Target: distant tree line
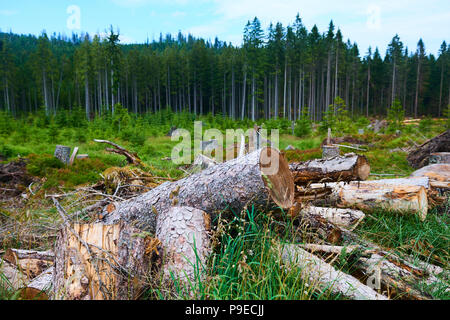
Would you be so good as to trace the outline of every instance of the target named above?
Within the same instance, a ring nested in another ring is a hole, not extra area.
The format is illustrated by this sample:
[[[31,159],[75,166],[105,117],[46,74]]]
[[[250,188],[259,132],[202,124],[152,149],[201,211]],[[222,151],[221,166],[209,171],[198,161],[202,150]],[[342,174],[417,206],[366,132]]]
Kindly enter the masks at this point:
[[[327,32],[321,34],[315,24],[309,32],[297,13],[294,23],[285,27],[281,23],[271,24],[265,33],[256,17],[245,25],[242,46],[237,47],[215,38],[214,42],[179,33],[175,39],[171,34],[143,44],[119,44],[119,33],[111,27],[106,37],[73,34],[71,38],[54,34],[49,37],[44,31],[40,36],[0,33],[0,108],[17,115],[38,110],[43,106],[48,115],[56,114],[59,110],[83,107],[89,120],[105,112],[114,112],[114,106],[119,103],[131,112],[138,113],[156,112],[169,107],[174,112],[187,111],[196,114],[220,114],[236,119],[248,118],[252,120],[284,118],[290,120],[306,117],[319,122],[338,97],[343,100],[344,106],[350,115],[385,116],[395,100],[399,100],[407,115],[417,117],[421,115],[442,116],[450,102],[450,47],[443,40],[438,57],[426,53],[424,42],[420,39],[415,50],[410,51],[395,34],[383,59],[377,47],[361,56],[356,43],[344,42],[342,32],[331,21]]]

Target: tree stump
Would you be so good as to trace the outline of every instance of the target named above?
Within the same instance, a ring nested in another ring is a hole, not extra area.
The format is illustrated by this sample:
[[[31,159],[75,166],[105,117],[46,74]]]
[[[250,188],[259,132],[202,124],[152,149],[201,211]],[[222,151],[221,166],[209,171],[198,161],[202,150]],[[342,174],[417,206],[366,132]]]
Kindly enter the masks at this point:
[[[69,164],[71,153],[70,155],[71,148],[67,146],[59,145],[57,145],[55,149],[54,156],[58,159],[65,164]]]
[[[157,250],[159,242],[134,227],[120,223],[112,225],[105,225],[101,223],[85,224],[74,223],[69,227],[60,230],[55,249],[55,268],[53,283],[52,299],[61,300],[121,300],[136,299],[148,283],[152,263],[152,254]]]

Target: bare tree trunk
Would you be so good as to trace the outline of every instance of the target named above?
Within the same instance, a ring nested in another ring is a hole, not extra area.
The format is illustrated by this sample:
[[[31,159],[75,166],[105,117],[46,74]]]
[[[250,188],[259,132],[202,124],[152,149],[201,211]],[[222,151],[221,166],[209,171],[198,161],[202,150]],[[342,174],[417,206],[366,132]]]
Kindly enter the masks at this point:
[[[110,213],[105,212],[104,222],[109,224],[122,220],[129,222],[135,221],[140,229],[153,232],[155,228],[157,215],[168,210],[172,205],[185,206],[191,206],[202,210],[210,214],[213,218],[225,209],[238,213],[247,205],[253,204],[257,207],[273,206],[272,201],[282,208],[288,208],[292,206],[294,194],[294,183],[287,162],[277,150],[267,147],[255,151],[242,157],[231,160],[171,183],[165,183],[140,196],[115,204],[115,210]]]

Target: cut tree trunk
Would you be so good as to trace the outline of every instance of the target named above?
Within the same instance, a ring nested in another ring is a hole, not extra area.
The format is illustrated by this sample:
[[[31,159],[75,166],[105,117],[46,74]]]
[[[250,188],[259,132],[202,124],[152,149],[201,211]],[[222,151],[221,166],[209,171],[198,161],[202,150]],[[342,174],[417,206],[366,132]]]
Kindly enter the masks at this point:
[[[340,271],[316,256],[304,250],[297,245],[280,245],[281,258],[285,264],[291,267],[297,267],[301,269],[301,278],[311,286],[317,287],[317,289],[331,292],[333,294],[339,294],[345,297],[356,300],[389,300],[386,296],[379,294],[373,289],[365,285],[352,276]]]
[[[417,213],[422,220],[426,218],[428,207],[427,189],[429,186],[428,178],[410,178],[388,179],[358,182],[354,181],[347,183],[333,183],[327,184],[327,187],[331,187],[333,190],[332,194],[324,201],[320,200],[314,203],[315,205],[324,203],[346,208],[353,207],[363,210],[380,208],[382,209],[396,211],[407,211]],[[313,188],[323,188],[323,185],[314,185]]]
[[[239,214],[247,206],[253,205],[258,208],[265,208],[276,205],[284,209],[289,209],[293,205],[294,189],[294,183],[287,163],[283,156],[277,150],[267,147],[255,151],[247,155],[217,165],[177,181],[165,183],[140,196],[115,204],[115,210],[110,213],[105,211],[104,223],[110,224],[122,220],[129,222],[136,222],[137,226],[143,230],[151,232],[155,232],[157,215],[169,210],[173,206],[190,206],[207,212],[213,219],[219,214],[226,210],[232,210],[235,214]]]
[[[429,158],[432,153],[441,152],[450,152],[450,130],[446,130],[446,131],[433,138],[428,140],[409,153],[407,157],[408,162],[413,168],[418,169],[425,166],[429,164]]]
[[[25,300],[48,300],[51,292],[54,269],[53,265],[31,281],[26,287],[21,289],[20,294],[21,298]]]
[[[309,206],[301,210],[300,215],[306,215],[306,214],[320,217],[334,224],[348,228],[354,226],[360,222],[365,216],[365,215],[362,211],[358,210],[349,209],[333,208],[321,207]]]
[[[450,164],[431,164],[415,171],[409,176],[414,178],[419,177],[428,177],[429,179],[430,186],[433,188],[450,189]]]
[[[134,227],[122,223],[111,225],[105,225],[101,223],[87,224],[74,223],[70,226],[60,230],[55,249],[55,269],[53,281],[52,299],[61,300],[119,300],[136,299],[148,283],[152,261],[152,253],[157,250],[159,242]]]
[[[341,181],[366,180],[370,173],[370,166],[365,156],[358,155],[353,153],[350,153],[343,156],[336,157],[329,159],[316,159],[299,163],[291,163],[289,167],[293,175],[295,184],[298,185],[307,185],[313,182],[326,182]]]
[[[156,237],[161,241],[163,254],[163,276],[165,280],[174,280],[181,281],[185,283],[195,283],[204,279],[206,274],[205,270],[207,257],[210,253],[210,241],[209,237],[210,219],[209,215],[203,211],[190,207],[173,207],[167,211],[163,211],[157,218]]]
[[[54,259],[54,253],[51,251],[37,251],[33,250],[11,249],[11,248],[6,250],[5,254],[2,258],[7,261],[11,264],[15,266],[24,274],[30,279],[34,278],[50,267],[53,263]]]

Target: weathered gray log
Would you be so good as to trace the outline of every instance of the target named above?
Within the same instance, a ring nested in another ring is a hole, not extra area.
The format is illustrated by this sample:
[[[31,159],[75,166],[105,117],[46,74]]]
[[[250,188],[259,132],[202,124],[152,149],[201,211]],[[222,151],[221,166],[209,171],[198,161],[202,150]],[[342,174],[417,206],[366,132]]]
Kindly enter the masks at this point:
[[[18,268],[21,272],[27,275],[27,277],[31,279],[37,276],[47,269],[53,264],[54,258],[54,254],[51,250],[45,251],[26,250],[20,249],[16,249],[8,248],[2,258]]]
[[[121,300],[136,299],[147,285],[151,264],[153,252],[158,249],[159,241],[133,227],[122,223],[111,225],[105,225],[101,223],[85,224],[74,223],[68,227],[60,230],[55,249],[55,268],[53,279],[52,299],[59,300]]]
[[[0,286],[3,288],[7,288],[11,290],[16,290],[22,287],[24,287],[29,280],[29,278],[24,274],[14,265],[0,258],[0,274],[2,275],[0,278]]]
[[[48,300],[51,292],[54,269],[54,267],[52,266],[28,283],[28,285],[20,290],[20,295],[22,299],[27,300]]]
[[[289,167],[293,175],[295,184],[298,185],[307,185],[314,182],[352,181],[353,180],[366,180],[370,173],[370,166],[365,156],[358,155],[353,153],[350,153],[343,156],[339,156],[329,159],[316,159],[299,163],[291,163]]]
[[[206,260],[211,250],[209,237],[210,219],[209,215],[203,211],[190,207],[172,207],[172,208],[159,214],[157,218],[156,236],[161,242],[163,254],[163,275],[164,279],[169,280],[180,281],[185,283],[196,283],[197,280],[204,280],[206,273]]]
[[[341,226],[348,228],[360,222],[365,216],[363,212],[359,210],[350,209],[334,208],[307,206],[301,210],[300,215],[307,215],[318,216],[336,225]]]
[[[336,269],[331,265],[314,255],[304,250],[297,245],[293,245],[281,244],[279,249],[281,253],[281,258],[288,267],[297,267],[301,269],[301,278],[309,284],[321,290],[328,290],[334,294],[340,294],[348,298],[356,300],[389,300],[386,296],[379,294],[373,289],[365,285],[352,276]]]
[[[70,153],[71,149],[70,147],[61,145],[57,145],[55,149],[54,156],[58,159],[65,164],[68,164],[70,159]]]
[[[227,210],[232,210],[237,215],[247,206],[253,205],[260,208],[264,208],[278,206],[284,209],[288,209],[293,205],[294,189],[294,183],[287,163],[283,156],[275,149],[267,147],[255,151],[247,155],[217,165],[174,182],[167,182],[146,193],[126,201],[115,203],[115,210],[109,213],[105,210],[104,222],[110,224],[122,220],[129,222],[135,222],[138,227],[145,231],[154,232],[156,227],[156,216],[168,210],[173,206],[190,206],[207,212],[214,219],[218,214]]]
[[[324,159],[328,159],[332,158],[337,157],[340,155],[340,151],[338,146],[329,145],[325,145],[323,146],[322,147],[322,158]]]

